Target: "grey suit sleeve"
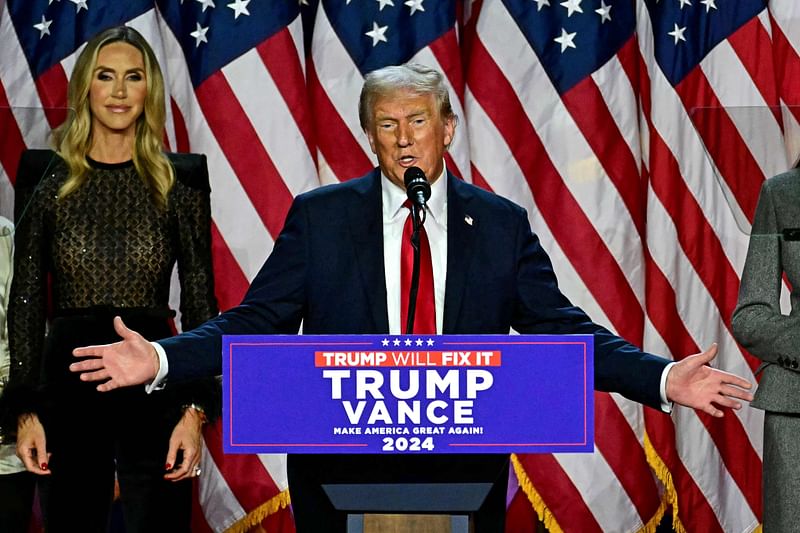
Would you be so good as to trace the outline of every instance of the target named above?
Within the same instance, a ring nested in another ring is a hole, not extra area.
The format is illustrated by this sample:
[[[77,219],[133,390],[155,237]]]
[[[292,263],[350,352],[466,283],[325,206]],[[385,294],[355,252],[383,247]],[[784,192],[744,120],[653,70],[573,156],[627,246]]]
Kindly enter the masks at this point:
[[[800,361],[800,317],[783,315],[780,308],[780,297],[783,269],[782,256],[784,243],[780,235],[781,229],[774,191],[774,180],[767,180],[762,187],[758,202],[739,292],[738,302],[732,318],[733,333],[738,342],[755,356],[765,361],[794,369],[790,361]]]

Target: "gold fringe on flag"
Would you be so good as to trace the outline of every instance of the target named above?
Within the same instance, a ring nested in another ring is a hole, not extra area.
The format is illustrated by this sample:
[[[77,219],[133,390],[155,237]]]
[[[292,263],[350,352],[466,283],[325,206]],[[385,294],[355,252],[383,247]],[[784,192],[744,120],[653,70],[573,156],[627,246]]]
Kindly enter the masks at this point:
[[[668,504],[666,497],[662,496],[660,505],[653,517],[637,532],[640,533],[655,533],[664,515],[665,515]]]
[[[647,460],[656,475],[665,487],[665,501],[669,503],[672,507],[672,526],[674,531],[678,533],[687,533],[685,528],[679,518],[679,510],[677,492],[675,488],[671,473],[666,465],[655,449],[646,431],[644,432],[644,447]]]
[[[546,529],[552,533],[564,533],[562,529],[534,487],[523,467],[515,454],[511,454],[511,460],[520,486],[525,493]],[[656,530],[666,512],[668,501],[667,497],[662,497],[660,505],[656,512],[648,521],[637,533],[655,533]],[[686,533],[682,528],[678,533]],[[651,460],[648,453],[648,461]],[[646,434],[644,439],[648,440]],[[656,456],[659,462],[661,459]]]
[[[537,491],[535,489],[532,483],[520,462],[516,454],[512,454],[510,458],[520,486],[528,498],[543,524],[552,533],[564,533],[563,531]]]
[[[288,489],[286,489],[251,511],[244,517],[236,522],[227,529],[225,533],[245,533],[261,523],[267,517],[290,505],[291,501]]]

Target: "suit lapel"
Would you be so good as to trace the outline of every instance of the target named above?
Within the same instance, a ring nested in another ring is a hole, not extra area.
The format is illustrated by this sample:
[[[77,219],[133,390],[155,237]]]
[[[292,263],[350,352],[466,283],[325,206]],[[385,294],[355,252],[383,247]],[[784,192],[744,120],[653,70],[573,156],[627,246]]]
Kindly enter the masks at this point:
[[[448,172],[447,215],[447,267],[445,293],[445,301],[443,323],[443,333],[454,333],[458,331],[457,326],[471,264],[472,252],[479,222],[478,217],[470,209],[472,197],[468,188],[457,178]]]
[[[380,173],[376,168],[355,190],[359,199],[357,204],[348,209],[350,232],[356,259],[354,267],[360,271],[362,283],[360,290],[364,291],[369,306],[371,310],[376,333],[389,332],[385,279],[383,247],[382,203]]]

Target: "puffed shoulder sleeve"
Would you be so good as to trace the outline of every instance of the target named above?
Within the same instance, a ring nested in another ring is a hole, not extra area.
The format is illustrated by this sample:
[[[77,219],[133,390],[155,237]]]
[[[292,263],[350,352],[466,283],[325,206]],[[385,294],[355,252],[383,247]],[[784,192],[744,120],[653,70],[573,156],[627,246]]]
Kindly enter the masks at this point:
[[[175,228],[177,240],[177,251],[178,271],[181,289],[181,310],[183,331],[187,331],[196,327],[217,314],[218,310],[214,290],[213,268],[211,254],[211,228],[210,187],[206,159],[205,155],[189,154],[171,154],[170,158],[175,168],[177,178],[171,200],[174,204],[170,207],[175,218]]]
[[[176,182],[171,195],[170,208],[173,216],[177,248],[177,259],[181,293],[180,304],[182,330],[188,332],[219,313],[214,291],[214,283],[211,252],[211,222],[209,178],[205,156],[196,154],[170,154],[170,159],[176,171]],[[214,377],[177,384],[168,389],[174,397],[176,405],[197,404],[204,408],[208,417],[213,420],[221,412],[221,392],[219,383]]]
[[[46,151],[28,151],[23,154],[16,177],[17,191],[15,206],[15,238],[14,272],[10,294],[8,315],[9,343],[11,361],[8,392],[25,390],[31,392],[38,384],[39,371],[45,331],[48,263],[47,245],[48,241],[47,224],[57,190],[57,181],[48,172],[54,161],[54,153]]]

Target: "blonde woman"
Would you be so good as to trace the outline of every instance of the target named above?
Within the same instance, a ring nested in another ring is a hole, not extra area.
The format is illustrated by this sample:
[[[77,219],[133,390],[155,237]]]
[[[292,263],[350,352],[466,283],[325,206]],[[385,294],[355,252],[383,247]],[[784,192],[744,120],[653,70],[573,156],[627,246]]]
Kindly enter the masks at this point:
[[[18,191],[32,190],[26,214],[17,220],[15,268],[9,311],[11,367],[8,400],[18,413],[17,452],[28,470],[40,476],[45,524],[48,531],[107,531],[115,477],[119,480],[126,531],[189,531],[191,508],[191,477],[199,474],[203,409],[214,397],[214,382],[194,383],[169,391],[127,390],[110,397],[70,375],[71,350],[76,346],[117,340],[112,321],[117,314],[147,330],[146,337],[156,339],[172,335],[168,297],[172,270],[177,260],[181,289],[181,314],[183,329],[190,329],[216,314],[210,254],[210,218],[208,177],[204,156],[164,154],[162,142],[165,122],[164,82],[152,49],[138,32],[125,26],[108,29],[91,39],[78,58],[69,83],[68,102],[73,114],[55,131],[56,157],[50,151],[28,151],[23,155],[17,179]],[[48,297],[52,311],[48,323]]]

